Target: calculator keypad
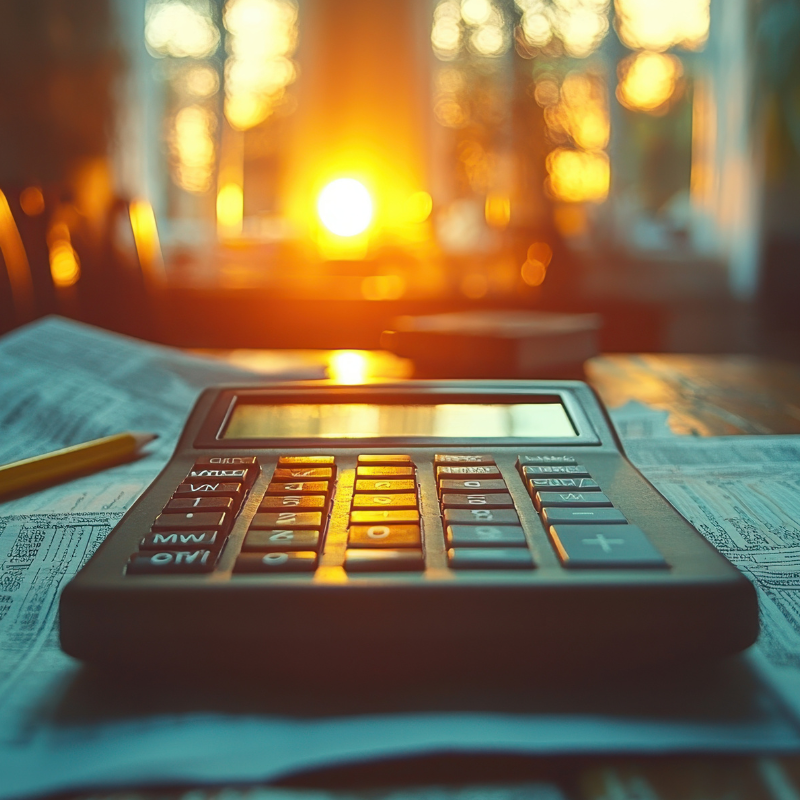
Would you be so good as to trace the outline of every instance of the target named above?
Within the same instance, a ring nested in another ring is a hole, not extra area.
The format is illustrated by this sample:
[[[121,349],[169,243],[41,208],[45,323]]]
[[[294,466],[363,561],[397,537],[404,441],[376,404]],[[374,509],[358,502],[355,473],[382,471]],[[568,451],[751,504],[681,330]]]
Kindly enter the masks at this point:
[[[416,466],[409,454],[363,454],[358,457],[354,490],[350,512],[347,548],[344,567],[349,573],[360,572],[420,571],[424,568],[423,543],[420,523],[419,496],[415,478]]]
[[[449,566],[453,569],[483,570],[488,569],[531,569],[534,564],[512,497],[492,457],[484,454],[436,454],[434,461],[446,540]]]

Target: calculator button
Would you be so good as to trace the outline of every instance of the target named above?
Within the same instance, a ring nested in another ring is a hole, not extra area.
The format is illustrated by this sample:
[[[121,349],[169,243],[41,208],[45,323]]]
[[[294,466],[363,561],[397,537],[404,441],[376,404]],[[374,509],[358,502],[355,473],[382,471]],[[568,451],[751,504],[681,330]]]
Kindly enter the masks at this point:
[[[548,466],[523,466],[522,471],[525,478],[548,477],[592,477],[583,465],[568,465],[560,466],[556,465]]]
[[[193,482],[199,480],[208,481],[216,479],[220,479],[226,482],[231,482],[252,483],[255,476],[252,472],[245,469],[200,468],[202,469],[194,469],[189,473],[185,482]]]
[[[346,551],[345,568],[348,572],[385,572],[408,571],[422,571],[424,567],[424,560],[421,550],[385,550],[354,549]]]
[[[520,522],[516,511],[503,509],[475,508],[471,509],[445,509],[444,514],[445,524],[460,525],[466,524],[483,525],[512,525],[519,526]]]
[[[296,456],[294,455],[281,455],[278,460],[278,465],[290,467],[295,466],[321,466],[319,467],[333,466],[335,462],[335,457],[330,455]]]
[[[379,477],[383,476],[393,478],[407,476],[413,476],[415,471],[413,466],[357,466],[357,477]]]
[[[322,525],[322,514],[318,512],[296,512],[285,511],[268,513],[256,512],[250,525],[250,529],[320,529]]]
[[[317,550],[320,542],[320,530],[304,530],[276,529],[254,530],[250,529],[246,535],[242,547],[242,552],[251,551],[265,552],[276,551],[304,551]]]
[[[559,466],[576,465],[576,457],[563,455],[519,455],[517,461],[517,465],[520,469],[526,466],[544,465],[551,466]]]
[[[418,523],[419,519],[419,512],[416,510],[376,510],[357,510],[351,511],[350,518],[350,522],[354,524],[379,524],[402,523]]]
[[[450,493],[442,495],[442,508],[469,508],[478,507],[501,508],[513,508],[514,504],[510,494],[484,494],[480,493],[466,494],[451,494]]]
[[[312,572],[316,569],[317,561],[317,553],[311,551],[299,552],[273,552],[264,554],[258,553],[243,553],[238,556],[233,569],[234,573]]]
[[[460,480],[450,479],[442,479],[439,488],[442,493],[447,492],[467,493],[478,492],[488,493],[507,492],[508,488],[504,480],[500,479],[464,479]]]
[[[616,508],[569,508],[549,507],[542,510],[541,514],[542,520],[545,526],[562,523],[563,524],[624,524],[628,522],[623,514]]]
[[[227,497],[179,497],[171,499],[163,509],[165,513],[185,512],[195,509],[199,511],[229,511],[233,508],[234,504],[232,499]]]
[[[536,492],[534,499],[534,504],[538,511],[546,507],[611,507],[612,503],[603,492]]]
[[[365,479],[356,481],[355,488],[355,493],[366,493],[389,492],[393,493],[412,492],[416,491],[416,485],[414,480],[393,480],[389,479],[383,480],[380,479],[376,480]]]
[[[600,567],[617,568],[657,567],[666,568],[668,564],[647,538],[641,529],[634,525],[604,526],[600,528],[588,528],[581,526],[557,525],[550,528],[550,537],[563,565],[568,568]]]
[[[226,527],[229,517],[225,512],[191,512],[187,513],[168,513],[157,516],[152,526],[152,530],[167,529],[190,530],[201,530],[222,529]]]
[[[413,462],[410,455],[404,454],[363,454],[358,456],[357,462],[359,466],[373,466],[380,465],[387,466],[402,465],[413,466]]]
[[[132,555],[127,565],[126,574],[130,575],[147,574],[186,574],[210,572],[214,566],[216,554],[208,550],[195,550],[193,551],[172,551],[138,552]]]
[[[549,489],[555,490],[564,489],[577,489],[581,491],[600,491],[600,487],[595,480],[588,478],[532,478],[527,481],[529,491],[534,492]]]
[[[259,463],[256,457],[252,456],[214,456],[210,457],[202,457],[196,459],[194,469],[199,469],[210,468],[214,469],[237,468],[259,468]]]
[[[444,465],[494,465],[495,461],[492,456],[484,454],[436,454],[434,457],[434,462],[437,466]]]
[[[451,525],[447,527],[447,542],[449,546],[466,547],[507,547],[526,546],[527,542],[522,528],[517,526],[493,526]]]
[[[399,493],[397,494],[362,494],[354,495],[352,505],[353,509],[378,509],[382,508],[403,509],[417,509],[417,498],[416,494],[406,493],[408,494]]]
[[[277,468],[274,472],[272,478],[272,482],[289,482],[309,480],[331,480],[333,477],[333,469],[328,467],[324,468],[308,467],[294,467],[292,468]]]
[[[352,525],[349,532],[348,547],[369,548],[421,547],[421,534],[419,525],[394,525]]]
[[[225,538],[220,531],[166,531],[151,533],[142,538],[139,546],[139,550],[196,550],[200,547],[211,549],[220,546]]]
[[[269,496],[263,498],[260,504],[259,510],[274,509],[288,509],[292,508],[303,509],[323,509],[327,503],[327,497],[324,495],[287,495]]]
[[[473,466],[440,466],[436,468],[437,476],[440,480],[444,478],[449,478],[458,476],[471,475],[500,478],[500,470],[495,466],[471,465]]]
[[[521,548],[455,548],[448,551],[449,566],[453,569],[531,569],[534,565],[533,559],[529,550]]]
[[[330,493],[330,481],[303,481],[301,482],[270,483],[266,491],[266,495],[286,495],[297,494],[301,495],[316,494],[322,494],[326,495]]]
[[[214,497],[230,497],[237,506],[243,497],[242,484],[238,483],[210,482],[212,483],[196,482],[188,482],[178,485],[174,497],[190,496],[193,497],[203,496]]]

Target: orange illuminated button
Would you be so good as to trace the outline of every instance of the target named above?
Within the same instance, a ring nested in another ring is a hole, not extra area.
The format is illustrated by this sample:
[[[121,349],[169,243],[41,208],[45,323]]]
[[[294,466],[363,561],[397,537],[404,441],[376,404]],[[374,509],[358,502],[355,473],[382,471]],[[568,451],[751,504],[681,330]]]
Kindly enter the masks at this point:
[[[329,480],[333,478],[333,469],[331,468],[298,467],[294,468],[282,468],[278,467],[275,471],[272,477],[272,482],[289,482],[309,480]]]
[[[354,525],[350,527],[348,543],[348,547],[365,548],[421,547],[421,534],[419,525],[401,525]]]
[[[256,513],[250,525],[250,529],[318,529],[322,527],[322,514],[318,512],[303,512],[281,511],[282,512]]]
[[[266,529],[264,530],[249,530],[242,546],[242,551],[270,552],[277,551],[302,551],[317,550],[320,542],[320,530]]]
[[[377,465],[390,466],[395,465],[402,466],[400,465],[414,466],[410,455],[404,454],[363,454],[358,456],[358,466],[373,466]]]
[[[420,571],[424,570],[424,561],[421,549],[407,549],[388,550],[372,549],[351,549],[346,552],[345,568],[347,572],[381,572]]]
[[[418,523],[419,519],[419,512],[415,510],[352,510],[350,516],[350,522],[354,524],[379,524],[383,523],[387,524],[394,523]]]
[[[335,457],[331,455],[295,456],[288,456],[284,455],[279,457],[277,465],[290,467],[295,466],[333,466],[335,462]]]
[[[413,467],[409,466],[357,466],[357,477],[378,477],[383,476],[388,477],[413,476],[415,471]]]
[[[299,552],[273,552],[264,554],[258,553],[243,553],[237,557],[234,567],[234,573],[310,572],[316,570],[317,558],[317,553],[312,551],[301,551]]]
[[[416,494],[397,494],[359,494],[354,496],[352,505],[353,509],[378,509],[382,508],[403,509],[417,509],[417,498]]]
[[[259,510],[284,509],[321,509],[325,507],[328,499],[323,495],[279,495],[277,496],[266,496],[262,499]]]
[[[414,480],[393,480],[389,479],[385,480],[374,480],[366,479],[356,481],[355,490],[358,493],[370,493],[379,492],[383,493],[408,492],[412,492],[416,490],[416,486]]]
[[[303,495],[310,494],[329,494],[330,490],[330,482],[326,481],[304,481],[300,482],[271,483],[266,490],[267,495],[299,494]]]

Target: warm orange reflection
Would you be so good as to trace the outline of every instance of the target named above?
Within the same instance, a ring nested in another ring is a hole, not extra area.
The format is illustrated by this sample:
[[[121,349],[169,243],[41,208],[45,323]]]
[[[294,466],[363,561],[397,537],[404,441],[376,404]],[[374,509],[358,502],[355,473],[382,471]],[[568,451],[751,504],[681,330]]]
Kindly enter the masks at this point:
[[[10,209],[6,196],[0,190],[0,251],[4,260],[16,312],[20,318],[26,319],[32,316],[34,312],[34,295],[33,284],[26,252],[17,226]]]
[[[427,192],[423,191],[418,191],[409,196],[406,205],[407,221],[410,223],[421,223],[426,221],[429,217],[433,208],[433,203],[431,195]]]
[[[632,110],[653,112],[662,110],[675,92],[678,80],[682,73],[681,62],[675,56],[654,52],[641,52],[628,57],[619,63],[618,70],[620,80],[617,89],[617,97],[624,106]]]
[[[43,194],[40,188],[36,186],[32,186],[24,189],[20,194],[20,205],[24,213],[29,216],[39,216],[45,209],[45,202]]]
[[[607,198],[610,181],[610,167],[608,157],[603,153],[583,152],[565,148],[558,148],[548,155],[546,162],[549,179],[549,187],[554,199],[572,202],[602,202]]]
[[[510,221],[511,213],[511,202],[508,196],[497,194],[490,194],[486,196],[485,207],[485,218],[488,225],[492,227],[501,229],[507,227]]]
[[[219,189],[216,202],[217,224],[220,235],[225,236],[234,236],[241,233],[243,220],[243,192],[242,187],[234,183],[227,183]]]
[[[51,275],[55,285],[59,287],[68,287],[74,285],[80,277],[80,264],[77,254],[67,240],[57,240],[49,247],[49,259]]]
[[[163,262],[154,211],[150,203],[145,200],[134,200],[130,205],[129,212],[134,242],[140,265],[146,278],[157,280],[163,278]]]
[[[545,122],[556,135],[565,133],[572,138],[577,146],[586,150],[602,150],[607,146],[610,132],[610,125],[604,78],[599,74],[572,72],[565,77],[560,89],[551,81],[543,82],[541,86],[537,86],[537,100],[541,105],[545,105]]]
[[[229,33],[226,42],[228,54],[225,67],[225,115],[232,126],[239,130],[247,130],[267,119],[283,96],[287,86],[296,79],[296,68],[291,58],[297,46],[297,5],[291,0],[228,0],[224,12],[224,23]]]
[[[339,384],[361,384],[365,382],[367,376],[368,362],[368,355],[358,351],[336,351],[331,354],[328,367],[329,378]]]
[[[362,296],[367,300],[377,301],[384,300],[394,300],[398,299],[404,295],[406,287],[406,283],[404,279],[401,275],[391,274],[393,275],[375,275],[365,277],[362,281],[361,288]]]
[[[710,19],[710,0],[615,0],[616,24],[620,38],[625,45],[632,49],[642,49],[662,51],[674,46],[680,46],[692,50],[700,50],[708,38]]]
[[[217,125],[216,116],[208,109],[200,105],[191,105],[180,109],[175,116],[171,132],[168,141],[173,159],[173,174],[178,185],[190,192],[205,192],[210,188],[215,162],[215,142],[214,133]]]

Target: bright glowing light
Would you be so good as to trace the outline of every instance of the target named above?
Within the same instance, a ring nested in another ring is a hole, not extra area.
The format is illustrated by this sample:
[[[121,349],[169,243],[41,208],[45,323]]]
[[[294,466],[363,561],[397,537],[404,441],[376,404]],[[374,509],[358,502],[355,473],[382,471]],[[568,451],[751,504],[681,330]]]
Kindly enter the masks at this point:
[[[710,18],[710,0],[615,0],[616,22],[620,38],[625,45],[632,49],[642,49],[664,51],[676,45],[692,50],[701,49],[708,37]]]
[[[490,194],[486,196],[485,207],[485,218],[488,225],[497,228],[505,228],[509,224],[511,213],[511,205],[509,196],[494,194]]]
[[[621,62],[618,69],[620,80],[617,89],[617,97],[623,105],[630,109],[640,111],[652,111],[660,109],[673,95],[682,70],[680,60],[673,56],[654,52],[643,52],[631,56]]]
[[[43,194],[40,188],[35,186],[24,188],[20,194],[20,205],[24,213],[29,216],[39,216],[45,209],[45,202]]]
[[[152,53],[157,56],[165,56],[202,58],[214,53],[219,42],[219,33],[211,18],[207,4],[196,2],[183,2],[179,0],[150,0],[146,9],[145,40]]]
[[[362,281],[361,288],[362,295],[365,299],[374,301],[383,300],[393,300],[398,299],[404,295],[406,285],[403,276],[395,275],[374,275],[365,277]]]
[[[317,204],[318,214],[323,225],[333,234],[344,237],[356,236],[367,229],[372,219],[373,205],[369,193],[363,184],[353,178],[341,178],[330,183],[320,193]]]
[[[610,181],[610,167],[608,157],[603,153],[591,153],[563,148],[558,148],[547,156],[546,163],[549,179],[550,190],[556,199],[571,202],[602,202],[607,198]]]
[[[406,203],[406,213],[408,221],[414,223],[423,223],[430,215],[433,207],[433,203],[431,195],[424,191],[419,191],[412,194],[408,199]]]
[[[215,159],[215,142],[213,134],[216,127],[216,116],[207,108],[197,105],[192,105],[183,108],[176,114],[172,131],[168,139],[173,161],[173,176],[179,186],[187,191],[198,193],[206,191],[210,188]]]
[[[583,58],[591,54],[600,45],[608,30],[608,18],[609,0],[554,0],[547,4],[539,0],[515,0],[522,13],[521,29],[527,43],[534,47],[545,47],[555,35],[561,40],[567,53],[573,57]]]
[[[470,44],[473,50],[482,56],[498,56],[504,53],[508,47],[508,41],[503,28],[499,25],[486,24],[477,28],[470,38]]]
[[[442,60],[450,60],[456,57],[460,50],[462,41],[461,18],[461,8],[458,0],[439,0],[434,11],[434,20],[431,32],[431,42],[435,55]]]
[[[471,25],[480,25],[487,22],[492,13],[493,8],[490,0],[462,0],[461,5],[461,14],[465,22]]]
[[[229,55],[225,67],[225,114],[232,127],[246,131],[267,119],[283,96],[286,88],[296,77],[296,69],[291,57],[296,49],[298,33],[296,4],[291,0],[228,0],[224,12],[224,23],[229,33],[226,45]]]
[[[153,279],[163,279],[163,262],[154,211],[150,203],[145,200],[135,200],[130,203],[129,212],[134,242],[141,267],[147,277]]]
[[[538,286],[542,284],[546,276],[546,266],[537,260],[528,259],[523,265],[521,269],[521,276],[523,281],[530,286]]]
[[[366,354],[356,351],[338,351],[331,354],[328,370],[328,375],[331,380],[340,384],[364,384],[367,374],[368,360]]]
[[[219,90],[219,78],[216,71],[208,66],[199,66],[191,69],[185,76],[185,85],[187,92],[199,98],[205,98],[213,96]]]
[[[4,260],[16,311],[19,317],[26,319],[33,316],[35,309],[35,302],[33,285],[29,263],[22,239],[5,195],[0,190],[0,251]]]
[[[218,227],[223,234],[239,233],[242,227],[243,215],[243,189],[235,183],[227,183],[218,191],[216,206]]]
[[[49,259],[51,276],[55,285],[59,287],[68,287],[74,285],[80,277],[80,261],[69,241],[58,239],[49,247]]]

